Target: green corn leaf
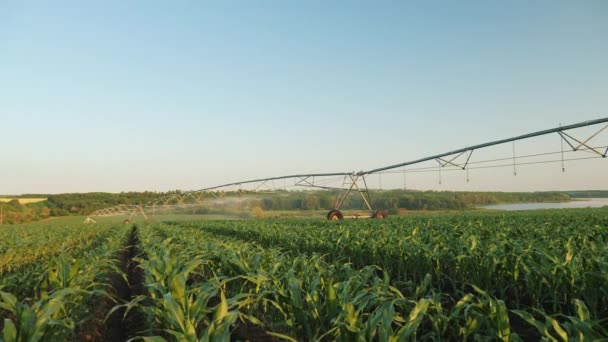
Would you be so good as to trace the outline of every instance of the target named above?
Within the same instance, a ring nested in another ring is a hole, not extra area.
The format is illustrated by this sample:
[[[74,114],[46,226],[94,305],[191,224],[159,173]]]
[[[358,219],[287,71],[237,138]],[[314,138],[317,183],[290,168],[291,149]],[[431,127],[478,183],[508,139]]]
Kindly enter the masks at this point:
[[[415,336],[417,329],[425,315],[430,303],[431,302],[427,299],[423,299],[425,298],[419,300],[408,316],[407,322],[404,326],[400,328],[396,335],[399,340],[403,340],[407,338]]]
[[[276,337],[278,337],[277,338],[292,342],[298,342],[298,340],[286,335],[274,332],[268,331],[265,333],[271,336]]]
[[[326,285],[327,291],[327,302],[329,318],[333,318],[337,316],[340,310],[336,293],[332,279],[329,279]]]
[[[228,313],[228,303],[225,296],[224,291],[221,291],[220,294],[220,302],[217,307],[214,314],[214,321],[219,321],[223,319]]]
[[[18,311],[18,315],[17,319],[19,330],[22,334],[24,333],[28,336],[32,335],[36,333],[36,314],[34,310],[28,306],[24,304],[19,304],[20,307]]]
[[[504,341],[509,341],[511,333],[510,330],[510,326],[508,314],[505,303],[501,300],[496,300],[496,321],[498,328],[498,337]]]
[[[574,303],[576,307],[578,317],[583,321],[590,321],[591,319],[591,315],[587,307],[584,302],[578,299],[574,299]]]
[[[186,308],[186,280],[183,274],[179,274],[172,277],[169,282],[169,289],[171,293],[174,300],[180,304],[182,308]]]
[[[167,340],[162,337],[158,336],[138,336],[140,337],[135,337],[128,340],[125,342],[130,342],[139,340],[143,340],[145,342],[166,342]]]
[[[551,336],[548,330],[546,325],[536,319],[529,313],[525,311],[519,310],[511,310],[512,312],[516,314],[523,319],[523,320],[532,325],[538,330],[541,335],[553,341],[558,341],[552,336]]]
[[[0,301],[0,308],[4,309],[12,313],[12,314],[16,314],[17,306],[17,298],[13,295],[9,293],[0,291],[0,299],[2,299],[2,301]]]
[[[460,328],[460,332],[463,336],[465,340],[466,340],[468,336],[477,330],[479,324],[476,318],[471,317],[467,317],[467,320],[465,326]]]
[[[550,321],[552,326],[559,336],[564,342],[567,342],[568,340],[568,335],[566,331],[561,327],[558,321],[550,317],[546,316],[547,320],[549,320]]]
[[[382,319],[378,328],[378,336],[380,341],[384,341],[388,339],[392,335],[393,331],[392,327],[393,321],[395,314],[393,303],[386,303],[382,308],[378,316],[375,320],[371,320],[370,324],[372,324],[375,328],[378,324],[378,320]],[[370,339],[373,336],[369,336]]]
[[[566,265],[570,264],[573,258],[574,254],[573,250],[572,243],[573,238],[571,236],[568,240],[567,245],[566,243],[567,253],[565,259],[564,265]]]
[[[111,308],[104,319],[104,322],[116,311],[122,308],[125,308],[125,312],[123,316],[123,320],[127,315],[131,309],[138,307],[140,302],[145,300],[148,297],[141,295],[139,295],[131,300],[131,301],[125,304],[113,306],[112,310]]]
[[[460,299],[454,307],[454,311],[456,314],[460,310],[467,304],[471,302],[475,297],[475,295],[470,293],[467,293],[465,296]]]
[[[163,294],[163,299],[162,303],[167,317],[169,321],[174,323],[175,327],[179,327],[180,331],[183,332],[187,331],[184,313],[181,309],[179,305],[174,299],[170,293]]]
[[[355,309],[353,305],[349,303],[350,304],[346,304],[346,309],[347,315],[345,319],[346,321],[346,328],[351,332],[357,333],[360,331],[358,326],[359,320],[359,314]]]
[[[4,342],[16,342],[17,340],[17,330],[14,324],[10,319],[6,318],[4,319],[4,323],[3,334]]]

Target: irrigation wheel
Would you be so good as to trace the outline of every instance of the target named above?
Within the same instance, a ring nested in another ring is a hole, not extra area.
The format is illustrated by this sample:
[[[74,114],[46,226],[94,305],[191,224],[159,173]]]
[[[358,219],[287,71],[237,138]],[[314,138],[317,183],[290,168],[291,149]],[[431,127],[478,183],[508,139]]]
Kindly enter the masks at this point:
[[[342,213],[338,210],[335,209],[330,211],[329,212],[327,215],[327,219],[330,220],[341,220],[344,218]]]
[[[384,210],[377,210],[373,212],[372,217],[372,218],[379,219],[385,219],[388,215],[388,213]]]

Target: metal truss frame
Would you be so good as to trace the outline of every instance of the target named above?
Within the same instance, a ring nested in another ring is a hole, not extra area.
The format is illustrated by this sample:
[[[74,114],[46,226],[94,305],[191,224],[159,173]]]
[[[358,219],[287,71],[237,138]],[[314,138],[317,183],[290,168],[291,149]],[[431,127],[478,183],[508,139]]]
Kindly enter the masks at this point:
[[[89,216],[106,216],[128,214],[130,219],[135,215],[140,214],[147,218],[146,209],[154,214],[158,208],[185,208],[194,204],[199,205],[209,197],[219,199],[231,194],[242,196],[251,193],[256,194],[277,190],[274,181],[279,180],[294,180],[292,186],[297,186],[337,191],[337,197],[333,210],[339,210],[349,195],[354,192],[359,193],[367,209],[375,214],[375,209],[365,177],[374,174],[379,174],[402,167],[405,173],[406,167],[434,160],[439,164],[439,172],[444,168],[449,167],[468,171],[472,156],[474,151],[493,146],[509,143],[513,143],[513,169],[516,176],[516,165],[515,142],[518,141],[556,133],[570,147],[572,152],[582,151],[594,154],[598,157],[604,158],[608,157],[608,146],[602,151],[598,147],[594,147],[589,143],[602,132],[608,130],[608,123],[584,139],[576,138],[573,134],[565,131],[607,123],[608,117],[535,132],[510,138],[493,141],[410,161],[359,172],[344,172],[301,174],[256,179],[224,184],[193,191],[181,192],[162,197],[145,205],[120,205],[95,211]],[[343,177],[342,186],[338,187],[327,186],[325,180],[331,177]],[[252,191],[242,190],[242,185],[256,184]],[[225,191],[238,186],[236,191]],[[564,161],[562,147],[562,171]]]
[[[407,166],[421,163],[427,161],[457,155],[463,152],[471,152],[484,148],[536,137],[556,133],[564,133],[564,131],[608,122],[608,118],[601,118],[603,119],[592,120],[579,123],[531,133],[505,139],[498,140],[463,148],[456,150],[411,161],[387,166],[366,171],[359,172],[359,174],[371,174]],[[603,128],[584,141],[583,146],[602,131],[606,129],[607,126]],[[599,154],[605,158],[606,154]]]
[[[562,131],[558,131],[558,133],[563,140],[565,142],[571,147],[572,151],[585,151],[591,153],[597,154],[603,158],[606,158],[608,154],[608,146],[604,152],[602,152],[596,148],[589,146],[589,142],[599,134],[604,131],[608,128],[608,124],[591,134],[587,139],[578,139],[567,133]],[[574,146],[577,142],[578,146]]]

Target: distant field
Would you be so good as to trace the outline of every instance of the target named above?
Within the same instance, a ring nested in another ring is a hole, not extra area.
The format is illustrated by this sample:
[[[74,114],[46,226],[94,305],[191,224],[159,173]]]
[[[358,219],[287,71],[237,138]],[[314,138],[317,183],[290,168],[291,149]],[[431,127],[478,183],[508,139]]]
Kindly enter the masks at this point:
[[[17,200],[18,200],[20,204],[27,204],[41,202],[47,200],[47,198],[0,198],[0,202],[4,202],[6,203],[16,199]]]

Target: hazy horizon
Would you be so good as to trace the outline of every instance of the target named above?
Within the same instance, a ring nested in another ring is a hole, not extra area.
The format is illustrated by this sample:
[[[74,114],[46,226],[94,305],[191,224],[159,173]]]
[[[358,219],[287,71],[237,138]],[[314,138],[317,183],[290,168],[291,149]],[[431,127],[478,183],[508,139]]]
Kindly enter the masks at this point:
[[[7,1],[0,3],[0,133],[4,142],[0,158],[0,194],[193,190],[235,181],[300,173],[360,171],[411,160],[484,142],[608,116],[608,43],[608,1],[416,2],[311,1],[306,3],[277,1],[215,3],[119,1],[88,3],[78,1],[30,2]],[[607,189],[608,158],[567,162],[565,173],[560,163],[518,166],[514,177],[512,167],[470,170],[469,183],[464,172],[436,172],[370,176],[370,187],[468,191],[550,191]],[[519,154],[560,151],[559,136],[554,135],[515,145]],[[509,157],[511,145],[473,154],[478,160]],[[608,146],[607,130],[593,139],[594,146]],[[583,129],[573,133],[584,140],[594,129]]]

